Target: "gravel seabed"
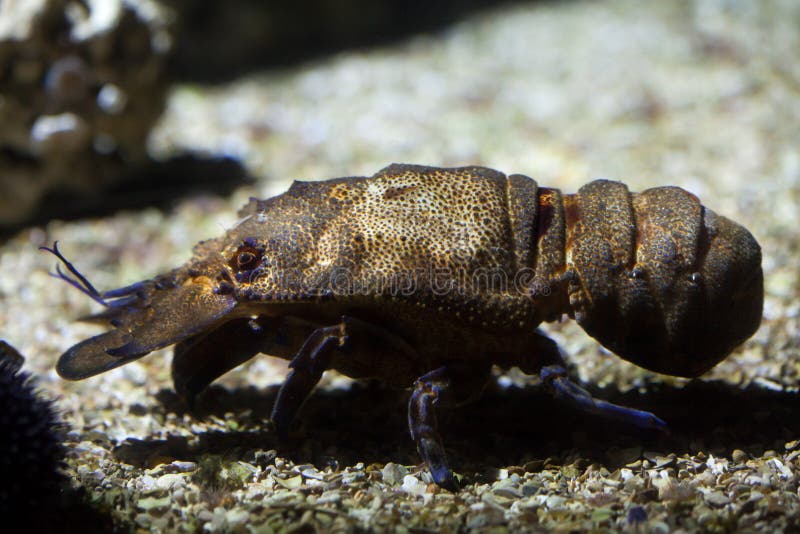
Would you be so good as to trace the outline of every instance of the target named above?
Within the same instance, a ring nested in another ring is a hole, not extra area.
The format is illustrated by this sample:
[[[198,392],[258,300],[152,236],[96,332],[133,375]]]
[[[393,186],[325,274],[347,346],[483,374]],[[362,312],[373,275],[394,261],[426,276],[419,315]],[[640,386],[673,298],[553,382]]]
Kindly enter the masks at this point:
[[[797,530],[800,526],[800,398],[800,209],[800,4],[794,1],[734,2],[718,0],[649,3],[615,0],[607,2],[545,2],[519,5],[468,19],[438,34],[418,37],[392,47],[348,52],[279,72],[256,73],[221,86],[176,86],[151,141],[152,152],[166,156],[187,149],[238,156],[258,181],[227,198],[189,197],[167,212],[151,209],[24,229],[0,246],[0,335],[22,351],[43,392],[55,398],[68,428],[67,474],[124,530],[234,532],[390,530],[411,531],[515,530],[680,532]],[[535,388],[535,380],[511,371],[480,401],[442,416],[442,434],[464,489],[455,495],[432,486],[404,426],[406,394],[328,374],[304,410],[293,447],[279,447],[266,420],[287,364],[263,356],[226,376],[202,398],[197,411],[188,414],[171,391],[168,350],[83,382],[66,383],[52,369],[60,352],[99,330],[72,320],[97,309],[89,299],[47,275],[55,260],[36,249],[55,240],[98,288],[114,288],[154,275],[187,260],[194,242],[223,232],[249,196],[269,196],[284,190],[292,180],[371,174],[392,161],[448,166],[475,164],[526,174],[569,193],[596,176],[624,180],[634,191],[658,185],[675,184],[695,192],[710,208],[747,226],[762,244],[766,294],[763,325],[756,335],[710,372],[694,382],[645,372],[607,353],[571,322],[546,326],[574,364],[574,374],[602,397],[652,410],[672,424],[669,437],[647,435],[572,412]]]

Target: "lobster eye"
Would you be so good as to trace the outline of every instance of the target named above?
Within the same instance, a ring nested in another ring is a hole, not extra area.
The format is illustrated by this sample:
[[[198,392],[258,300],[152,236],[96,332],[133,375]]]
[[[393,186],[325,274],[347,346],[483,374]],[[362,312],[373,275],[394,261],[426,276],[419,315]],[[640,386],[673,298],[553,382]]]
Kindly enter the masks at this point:
[[[251,264],[255,259],[255,255],[248,251],[243,251],[238,253],[237,258],[237,262],[240,267],[245,267]]]
[[[231,267],[237,272],[248,271],[253,269],[259,264],[261,254],[253,247],[245,245],[237,249],[230,262]]]

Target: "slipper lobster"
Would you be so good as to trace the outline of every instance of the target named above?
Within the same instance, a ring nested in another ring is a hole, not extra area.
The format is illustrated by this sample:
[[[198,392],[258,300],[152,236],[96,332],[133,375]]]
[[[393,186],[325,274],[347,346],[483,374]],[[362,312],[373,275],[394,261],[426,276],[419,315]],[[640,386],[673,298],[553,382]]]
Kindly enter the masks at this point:
[[[58,251],[57,244],[47,249],[59,258],[71,274],[58,269],[57,275],[105,307],[90,319],[110,324],[111,330],[74,345],[58,360],[57,371],[64,379],[80,380],[112,369],[173,344],[172,376],[177,393],[189,403],[216,378],[260,353],[291,360],[290,371],[277,396],[271,418],[277,433],[285,436],[300,407],[328,368],[355,378],[373,377],[411,390],[408,411],[409,431],[436,484],[451,490],[458,488],[437,429],[437,408],[464,403],[480,393],[493,365],[539,375],[544,385],[556,395],[585,410],[646,428],[663,429],[666,423],[652,414],[598,400],[568,378],[557,344],[536,327],[568,315],[607,349],[643,368],[670,375],[696,377],[711,368],[756,331],[762,316],[763,284],[760,246],[745,228],[705,208],[693,194],[676,187],[659,187],[632,194],[623,183],[597,179],[572,194],[538,186],[533,179],[481,167],[441,168],[392,164],[371,177],[349,177],[317,182],[295,182],[285,194],[264,200],[253,199],[240,211],[241,220],[221,237],[198,243],[191,261],[168,273],[120,289],[100,292]]]

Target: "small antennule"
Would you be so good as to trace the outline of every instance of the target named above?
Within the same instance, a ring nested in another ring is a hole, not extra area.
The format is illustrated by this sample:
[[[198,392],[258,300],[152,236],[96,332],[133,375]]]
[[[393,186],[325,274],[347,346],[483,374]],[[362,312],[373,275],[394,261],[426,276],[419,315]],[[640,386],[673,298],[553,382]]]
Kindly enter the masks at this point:
[[[72,263],[68,261],[58,249],[58,241],[54,241],[52,248],[44,246],[39,247],[39,250],[50,252],[57,257],[76,278],[72,278],[62,271],[60,265],[56,265],[56,273],[48,272],[50,276],[63,280],[100,304],[107,307],[110,305],[88,280],[74,267]]]

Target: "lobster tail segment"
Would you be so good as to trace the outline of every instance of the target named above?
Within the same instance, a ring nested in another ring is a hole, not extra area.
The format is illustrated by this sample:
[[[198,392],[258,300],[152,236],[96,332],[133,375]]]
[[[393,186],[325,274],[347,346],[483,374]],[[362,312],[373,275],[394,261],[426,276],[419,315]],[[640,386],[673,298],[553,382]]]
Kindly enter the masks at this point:
[[[759,246],[747,230],[703,207],[695,196],[678,187],[658,187],[634,195],[621,183],[599,180],[585,186],[576,194],[564,199],[567,271],[572,276],[568,291],[570,306],[578,323],[602,344],[629,361],[654,371],[683,376],[696,376],[708,370],[754,333],[760,322],[763,298],[763,279]]]

